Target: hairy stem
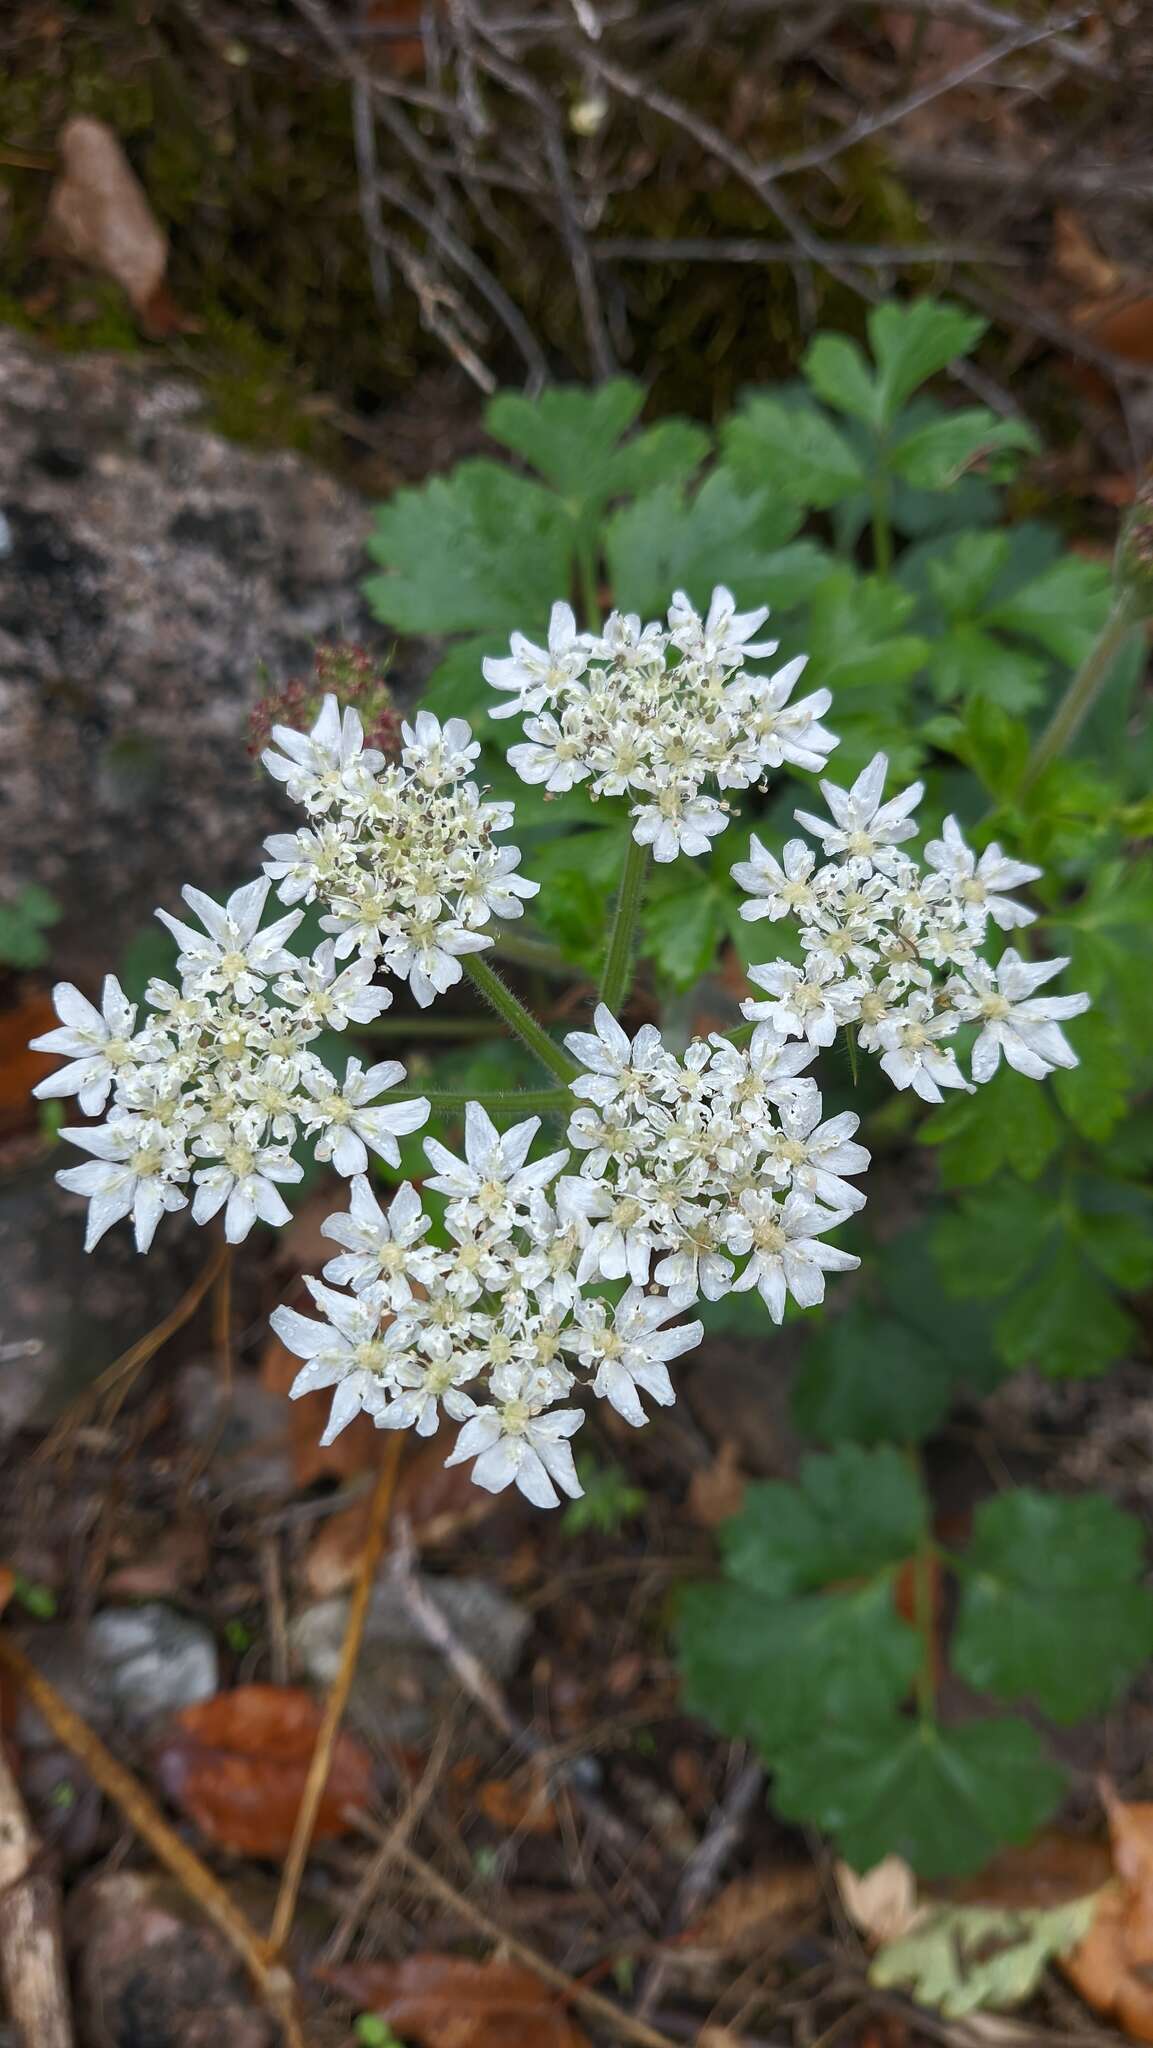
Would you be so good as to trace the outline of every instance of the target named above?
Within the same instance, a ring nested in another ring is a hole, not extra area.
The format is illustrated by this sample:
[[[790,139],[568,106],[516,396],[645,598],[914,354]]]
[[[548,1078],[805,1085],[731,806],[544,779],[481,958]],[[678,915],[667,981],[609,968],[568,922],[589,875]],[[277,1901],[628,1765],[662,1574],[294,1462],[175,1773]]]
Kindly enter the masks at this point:
[[[618,891],[616,908],[609,940],[600,993],[602,1000],[615,1017],[623,1006],[631,989],[633,957],[636,928],[648,866],[648,849],[630,837]]]
[[[481,994],[508,1026],[534,1054],[545,1068],[561,1083],[569,1083],[579,1070],[502,980],[479,954],[465,955],[462,964]]]
[[[871,522],[873,549],[873,566],[877,575],[886,575],[891,571],[893,557],[892,536],[889,513],[889,483],[885,475],[876,475],[871,485]]]
[[[1028,790],[1047,766],[1069,746],[1107,681],[1116,657],[1139,619],[1131,594],[1123,590],[1118,595],[1097,639],[1066,689],[1049,722],[1034,744],[1022,777],[1019,795]]]
[[[478,1102],[486,1111],[524,1114],[557,1112],[571,1108],[572,1099],[566,1087],[488,1092],[447,1090],[425,1090],[415,1088],[386,1091],[379,1099],[382,1104],[426,1100],[433,1112],[451,1112],[465,1108],[469,1102]]]

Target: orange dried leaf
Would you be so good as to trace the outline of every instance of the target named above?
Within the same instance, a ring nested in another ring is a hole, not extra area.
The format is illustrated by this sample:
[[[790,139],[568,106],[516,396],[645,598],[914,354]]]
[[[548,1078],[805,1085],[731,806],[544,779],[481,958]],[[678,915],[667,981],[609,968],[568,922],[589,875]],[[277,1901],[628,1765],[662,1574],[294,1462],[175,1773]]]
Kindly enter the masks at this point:
[[[520,1833],[542,1836],[555,1833],[558,1826],[556,1811],[547,1794],[541,1771],[519,1772],[510,1779],[490,1780],[480,1786],[477,1795],[477,1803],[484,1816],[500,1828]]]
[[[1084,2000],[1102,2015],[1110,2017],[1134,2040],[1153,2043],[1153,1802],[1125,1803],[1118,1798],[1112,1785],[1104,1780],[1101,1790],[1108,1818],[1116,1878],[1099,1893],[1094,1918],[1086,1936],[1060,1964]]]
[[[714,1529],[737,1513],[743,1504],[746,1479],[740,1468],[738,1444],[734,1439],[726,1438],[719,1444],[712,1465],[694,1472],[689,1485],[687,1503],[690,1517],[697,1526],[706,1529]]]
[[[678,1938],[678,1945],[729,1952],[741,1949],[747,1943],[762,1937],[767,1923],[811,1909],[821,1898],[821,1877],[814,1863],[792,1863],[737,1879],[726,1885],[701,1915]]]
[[[157,1773],[167,1796],[216,1844],[243,1854],[277,1859],[288,1850],[323,1712],[308,1690],[249,1684],[177,1712],[157,1755]],[[348,1809],[368,1805],[373,1793],[373,1765],[370,1753],[358,1739],[344,1730],[338,1735],[315,1829],[316,1839],[333,1839],[349,1830]]]
[[[412,1956],[399,1963],[363,1962],[315,1972],[318,1977],[362,2010],[371,2010],[419,2048],[588,2048],[587,2038],[569,2017],[553,1991],[522,1965],[511,1962],[478,1962],[431,1952]]]
[[[51,1055],[30,1050],[28,1040],[53,1028],[58,1022],[52,1003],[46,995],[35,995],[0,1015],[0,1131],[35,1129],[40,1107],[31,1094],[31,1088],[59,1066],[59,1060]]]

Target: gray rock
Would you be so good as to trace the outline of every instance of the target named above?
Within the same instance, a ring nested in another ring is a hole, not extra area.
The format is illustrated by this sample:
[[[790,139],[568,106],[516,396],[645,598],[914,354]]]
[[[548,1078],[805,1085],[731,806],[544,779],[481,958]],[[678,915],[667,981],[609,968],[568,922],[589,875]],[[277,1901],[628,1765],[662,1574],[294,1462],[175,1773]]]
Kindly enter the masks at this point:
[[[440,1713],[459,1690],[458,1683],[439,1651],[432,1647],[411,1614],[398,1585],[385,1578],[374,1589],[350,1705],[351,1717],[375,1740],[418,1744],[430,1738]],[[422,1589],[444,1615],[455,1637],[497,1681],[511,1675],[530,1625],[530,1617],[489,1581],[478,1578],[423,1578]],[[290,1643],[312,1682],[327,1688],[337,1671],[350,1606],[347,1597],[322,1601],[300,1612],[290,1629]]]
[[[77,980],[99,974],[160,904],[173,905],[184,880],[214,892],[256,872],[261,837],[282,818],[277,794],[245,754],[249,710],[271,679],[309,672],[316,641],[349,636],[383,645],[358,594],[369,508],[295,453],[261,453],[230,443],[198,422],[199,396],[193,387],[142,364],[110,355],[57,355],[0,332],[0,725],[7,739],[0,761],[0,855],[6,890],[35,879],[59,895],[66,917],[53,936],[54,955]]]
[[[28,1632],[22,1641],[29,1657],[64,1697],[91,1725],[103,1730],[116,1726],[131,1732],[185,1706],[212,1696],[218,1689],[219,1672],[216,1645],[209,1629],[162,1602],[147,1602],[138,1606],[106,1607],[83,1626],[55,1625]],[[21,1709],[17,1735],[30,1748],[54,1740],[32,1709]]]

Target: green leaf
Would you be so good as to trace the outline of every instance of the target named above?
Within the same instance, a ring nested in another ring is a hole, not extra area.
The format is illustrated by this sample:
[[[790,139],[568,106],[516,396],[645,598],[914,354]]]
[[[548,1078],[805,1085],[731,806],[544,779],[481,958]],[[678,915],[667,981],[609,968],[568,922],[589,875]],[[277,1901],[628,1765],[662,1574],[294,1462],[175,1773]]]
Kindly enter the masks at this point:
[[[567,958],[580,967],[595,969],[601,964],[605,945],[606,900],[604,890],[584,871],[568,869],[553,876],[533,904],[534,915],[541,926],[561,947]]]
[[[1097,1909],[1095,1893],[1051,1908],[993,1908],[973,1906],[936,1906],[921,1914],[907,1933],[883,1944],[870,1966],[869,1981],[877,1987],[901,1987],[921,2005],[937,2009],[950,2018],[961,2018],[982,2010],[1002,2010],[1023,2003],[1037,1988],[1048,1961],[1068,1953],[1085,1937]]]
[[[868,332],[878,370],[877,424],[891,425],[902,406],[924,382],[975,347],[986,326],[982,320],[947,302],[926,297],[903,306],[889,301],[873,309],[868,316]]]
[[[690,499],[676,486],[663,487],[622,508],[606,526],[605,547],[615,604],[647,617],[664,614],[673,590],[684,589],[699,606],[706,606],[717,583],[733,590],[739,604],[770,603],[775,610],[792,607],[807,597],[828,571],[828,557],[814,542],[802,541],[787,545],[799,522],[799,513],[784,501],[746,493],[727,470],[715,470]]]
[[[485,679],[482,664],[485,656],[505,653],[507,642],[491,634],[460,641],[451,646],[432,674],[420,697],[420,707],[429,709],[442,719],[459,715],[474,723],[489,710],[495,695]]]
[[[512,393],[500,393],[486,408],[486,426],[492,437],[527,460],[563,497],[573,522],[585,528],[615,499],[667,483],[680,483],[692,475],[710,452],[707,431],[686,420],[670,419],[622,441],[639,416],[646,395],[642,386],[630,379],[614,379],[596,387],[553,387],[531,399]]]
[[[688,877],[676,892],[649,904],[645,912],[641,952],[653,961],[659,975],[679,990],[689,989],[713,966],[719,945],[726,932],[734,893],[706,874],[694,883]]]
[[[989,622],[1040,645],[1060,661],[1076,667],[1084,659],[1105,622],[1109,607],[1111,578],[1108,565],[1068,553],[1041,574],[993,607],[987,616]]]
[[[933,1251],[946,1291],[961,1297],[999,1295],[1031,1271],[1057,1224],[1051,1197],[1041,1189],[1006,1180],[983,1188],[980,1194],[963,1198],[938,1224],[932,1236]]]
[[[895,1319],[856,1305],[833,1319],[806,1344],[792,1396],[793,1415],[799,1429],[820,1441],[834,1443],[848,1439],[861,1444],[915,1443],[931,1433],[949,1410],[957,1379],[941,1348]]]
[[[847,1443],[831,1453],[804,1459],[796,1486],[774,1481],[748,1487],[741,1512],[721,1526],[720,1541],[728,1574],[752,1590],[779,1598],[811,1587],[859,1577],[899,1564],[916,1550],[926,1523],[926,1504],[918,1479],[906,1460],[891,1445],[870,1451]]]
[[[773,1602],[740,1586],[722,1583],[688,1587],[679,1598],[679,1651],[686,1706],[736,1738],[753,1740],[770,1762],[781,1747],[801,1739],[807,1729],[831,1715],[875,1717],[888,1711],[909,1690],[921,1652],[916,1633],[897,1614],[888,1582],[878,1581],[862,1588]]]
[[[1032,1698],[1057,1722],[1072,1722],[1111,1705],[1153,1652],[1153,1595],[1138,1582],[1144,1567],[1142,1526],[1101,1494],[1067,1499],[1019,1488],[982,1504],[974,1517],[973,1536],[966,1555],[958,1622],[953,1641],[953,1664],[964,1682],[1005,1699]]]
[[[764,392],[748,395],[739,411],[720,431],[724,453],[739,482],[748,490],[777,492],[798,506],[814,509],[830,507],[865,486],[866,470],[849,442],[818,409],[803,402],[788,402]]]
[[[387,572],[367,579],[363,588],[376,615],[399,631],[434,634],[520,630],[543,640],[552,603],[568,594],[571,582],[572,530],[564,509],[554,492],[495,463],[480,458],[462,463],[447,477],[436,477],[418,489],[404,489],[378,510],[368,549]]]
[[[39,884],[31,883],[23,887],[13,901],[0,905],[0,962],[21,970],[42,966],[49,956],[49,946],[44,933],[62,917],[62,907],[54,896]]]
[[[787,1818],[812,1823],[835,1835],[844,1856],[857,1870],[868,1870],[890,1853],[900,1855],[923,1877],[934,1878],[974,1872],[1003,1844],[1026,1841],[1051,1814],[1062,1792],[1062,1777],[1045,1756],[1038,1737],[1025,1722],[1009,1719],[975,1721],[950,1730],[896,1718],[839,1727],[814,1723],[805,1740],[778,1762],[774,1803]]]
[[[841,335],[822,333],[815,338],[803,358],[802,367],[805,376],[816,395],[834,408],[868,425],[876,424],[878,416],[878,398],[876,382],[863,351],[857,343]]]
[[[905,436],[888,451],[888,464],[908,483],[921,489],[945,490],[977,459],[1002,458],[993,465],[999,477],[1007,473],[1002,460],[1009,450],[1034,451],[1038,445],[1034,433],[1022,420],[1000,419],[984,407],[964,408]]]
[[[963,706],[979,692],[991,704],[1014,716],[1029,710],[1045,698],[1048,663],[1006,643],[975,624],[961,622],[931,644],[927,668],[937,699],[943,703]]]
[[[913,599],[894,582],[877,576],[859,576],[845,565],[830,573],[814,592],[806,642],[814,681],[835,690],[858,688],[895,694],[921,668],[929,651],[927,641],[899,631],[913,609]]]
[[[1137,1335],[1132,1319],[1118,1303],[1110,1289],[1067,1239],[1062,1239],[1041,1271],[1012,1299],[999,1318],[996,1329],[998,1347],[1007,1364],[1014,1368],[1032,1365],[1050,1377],[1095,1375],[1128,1353]]]
[[[941,609],[951,619],[972,619],[980,614],[984,602],[1010,558],[1010,540],[1007,531],[994,529],[990,531],[961,533],[945,551],[935,546],[930,554],[924,552],[924,571],[928,585]],[[902,562],[901,568],[903,581],[907,564]]]
[[[963,725],[948,738],[942,735],[942,742],[974,771],[989,792],[999,800],[1011,800],[1018,789],[1028,756],[1029,746],[1028,732],[1022,722],[983,693],[971,697],[965,708]]]
[[[944,1184],[950,1187],[977,1185],[1005,1168],[1028,1180],[1034,1180],[1048,1162],[1060,1141],[1061,1129],[1042,1087],[1004,1067],[972,1096],[958,1094],[929,1115],[917,1132],[920,1142],[941,1147],[941,1171]]]
[[[1131,1292],[1141,1291],[1153,1282],[1153,1218],[1150,1214],[1150,1199],[1144,1192],[1098,1182],[1101,1194],[1107,1199],[1114,1196],[1116,1203],[1097,1211],[1082,1209],[1079,1214],[1079,1237],[1093,1263],[1117,1286]],[[1128,1211],[1119,1204],[1127,1199],[1133,1205]]]

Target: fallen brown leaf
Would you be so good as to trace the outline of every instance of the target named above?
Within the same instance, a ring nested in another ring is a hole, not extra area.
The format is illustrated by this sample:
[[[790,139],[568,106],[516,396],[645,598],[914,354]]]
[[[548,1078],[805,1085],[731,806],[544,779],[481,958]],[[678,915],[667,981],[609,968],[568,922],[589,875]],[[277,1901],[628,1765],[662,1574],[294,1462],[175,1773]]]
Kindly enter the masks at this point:
[[[701,1528],[714,1529],[738,1512],[743,1504],[746,1478],[740,1468],[738,1444],[735,1439],[726,1438],[719,1444],[712,1464],[693,1473],[688,1489],[687,1504],[690,1517]]]
[[[836,1881],[845,1910],[853,1924],[874,1943],[883,1944],[897,1940],[913,1926],[923,1910],[919,1905],[916,1876],[901,1856],[889,1855],[867,1872],[860,1875],[844,1862],[838,1862],[835,1869]]]
[[[490,1780],[479,1786],[476,1802],[485,1817],[501,1828],[525,1834],[543,1836],[556,1833],[558,1825],[556,1810],[548,1796],[543,1774],[539,1767],[531,1767],[511,1778]]]
[[[408,1447],[397,1484],[392,1513],[392,1526],[403,1515],[409,1522],[414,1543],[421,1549],[452,1541],[492,1513],[499,1504],[497,1497],[474,1485],[468,1466],[444,1467],[458,1432],[449,1428],[430,1441]],[[354,1580],[364,1544],[370,1509],[368,1496],[328,1519],[310,1546],[303,1568],[304,1581],[310,1593],[320,1599],[342,1590]],[[374,1426],[371,1435],[380,1446]]]
[[[1119,265],[1104,255],[1092,239],[1080,217],[1070,209],[1060,207],[1055,210],[1053,221],[1052,259],[1054,270],[1061,279],[1091,300],[1103,300],[1115,295],[1125,282],[1126,273]]]
[[[1044,1828],[1026,1844],[1009,1846],[990,1861],[975,1877],[947,1888],[950,1899],[1014,1909],[1055,1906],[1099,1890],[1108,1880],[1113,1869],[1109,1846],[1102,1840],[1071,1834],[1056,1828]]]
[[[318,1979],[344,1995],[357,2008],[373,2012],[420,2048],[588,2048],[587,2037],[571,2020],[555,1996],[535,1975],[520,1964],[490,1961],[481,1963],[433,1952],[411,1956],[400,1963],[364,1962],[316,1972]]]
[[[313,1695],[301,1688],[250,1685],[217,1695],[176,1713],[156,1756],[157,1773],[166,1794],[214,1843],[242,1854],[275,1859],[288,1850],[322,1716]],[[337,1737],[328,1781],[319,1807],[315,1838],[332,1839],[348,1831],[347,1809],[368,1805],[373,1791],[373,1761],[366,1747],[346,1730]]]
[[[1069,1956],[1061,1959],[1061,1967],[1087,2003],[1137,2041],[1153,2042],[1153,1802],[1125,1803],[1118,1798],[1112,1785],[1105,1780],[1100,1788],[1109,1823],[1115,1879],[1099,1893],[1094,1919],[1086,1936]]]
[[[52,252],[106,275],[120,285],[138,314],[145,317],[163,284],[169,243],[115,134],[103,121],[87,116],[75,116],[66,122],[57,139],[61,170],[49,194],[46,223],[46,241]]]
[[[53,1028],[58,1022],[52,1003],[46,995],[34,995],[0,1014],[0,1131],[35,1130],[40,1107],[30,1092],[32,1088],[60,1063],[52,1055],[30,1050],[28,1040]]]
[[[678,1938],[678,1945],[733,1953],[763,1937],[767,1923],[810,1910],[821,1897],[820,1874],[812,1863],[794,1863],[759,1872],[734,1880],[723,1889],[696,1920]]]

